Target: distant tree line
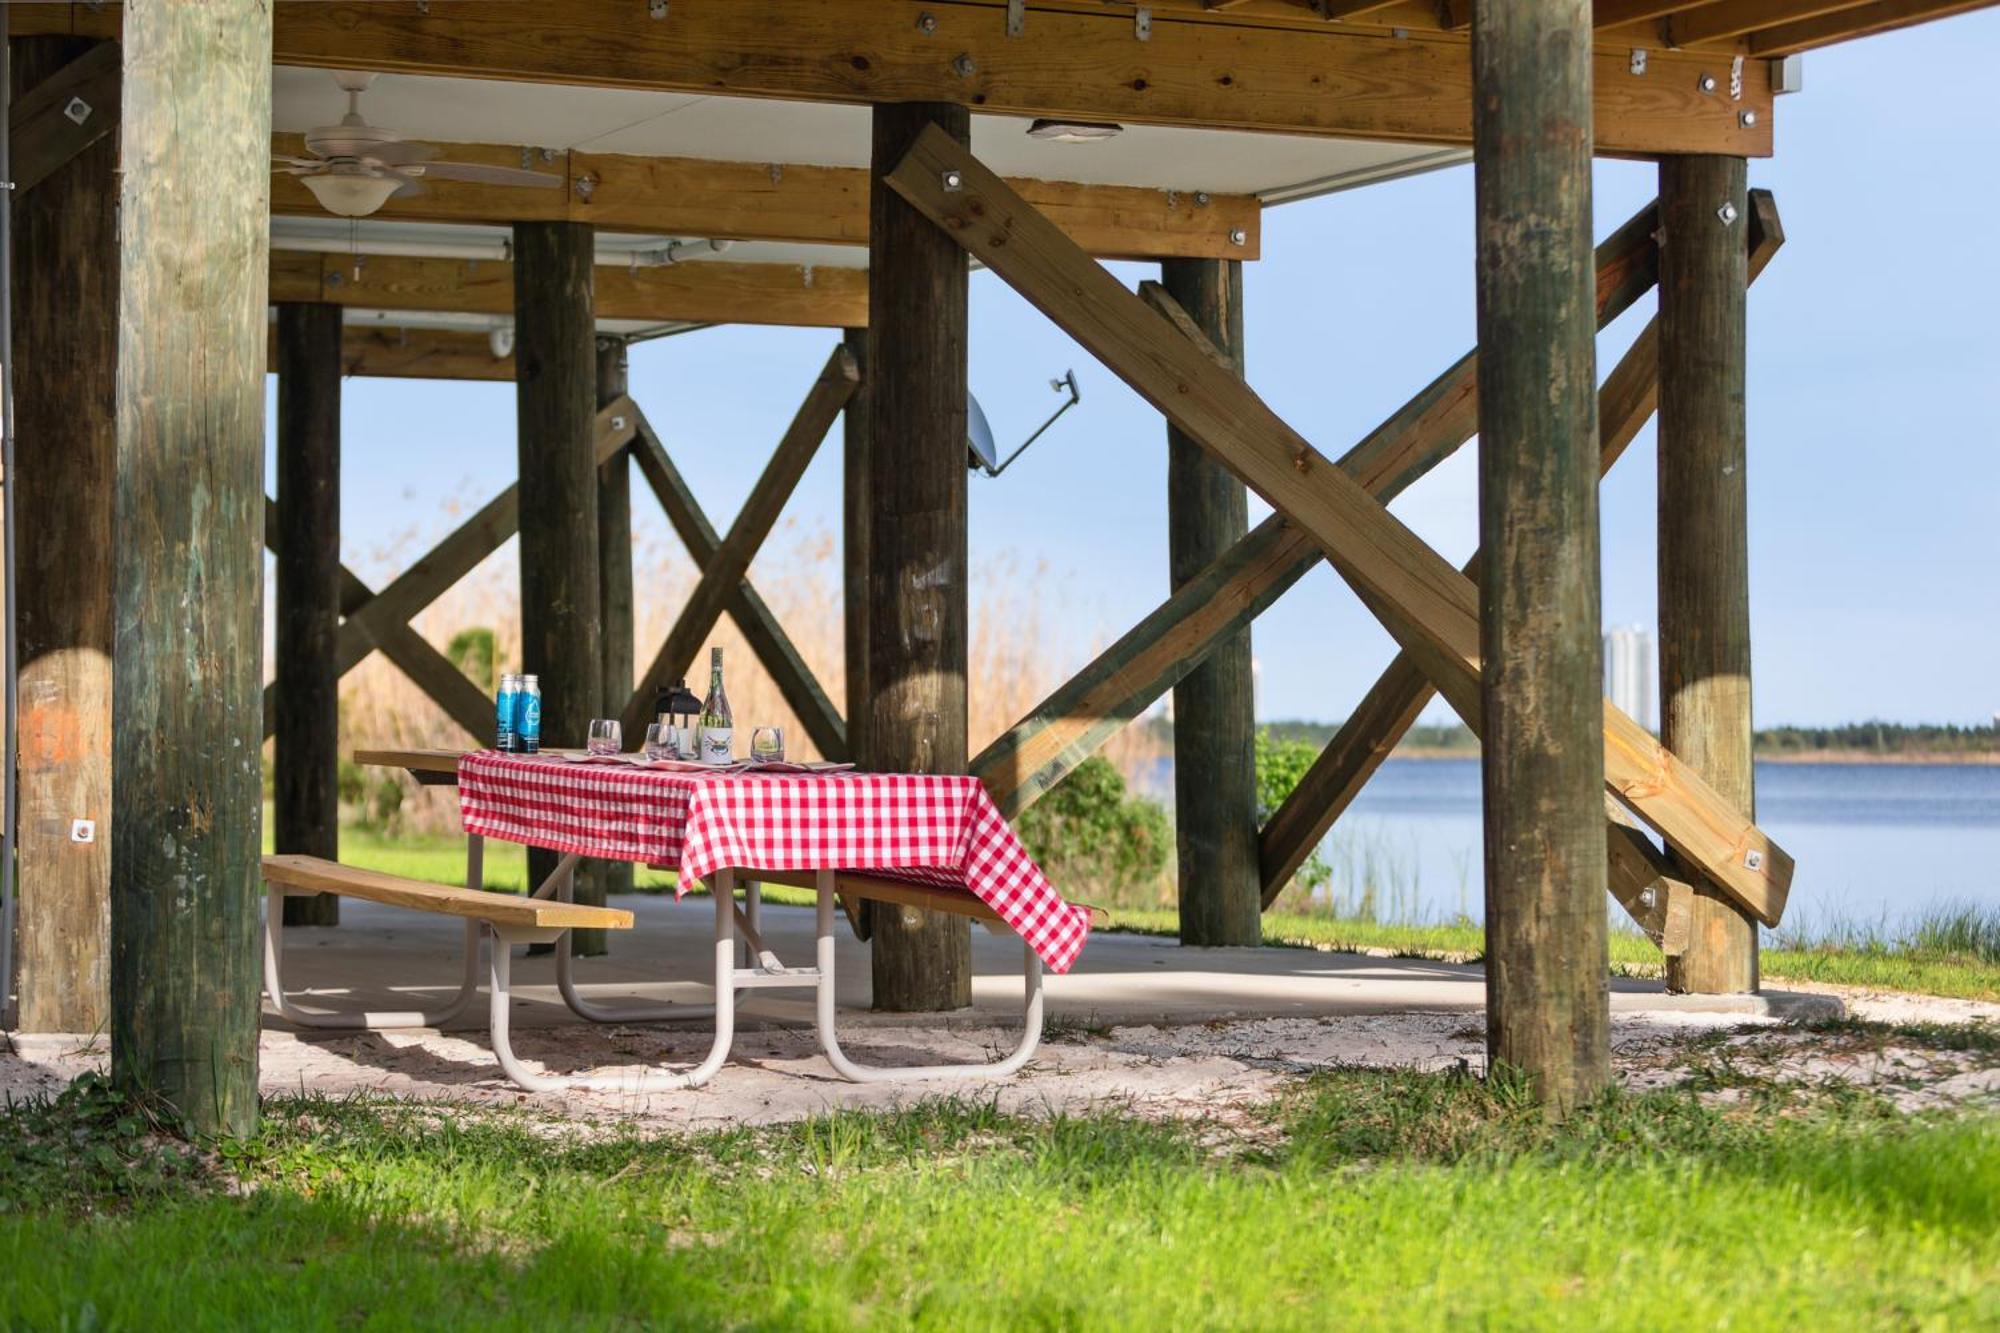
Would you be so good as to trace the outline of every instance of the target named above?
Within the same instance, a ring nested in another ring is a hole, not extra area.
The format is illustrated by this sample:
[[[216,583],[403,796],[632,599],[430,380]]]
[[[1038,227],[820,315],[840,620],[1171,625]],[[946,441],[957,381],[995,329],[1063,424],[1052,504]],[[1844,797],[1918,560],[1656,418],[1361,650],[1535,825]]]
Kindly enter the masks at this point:
[[[1879,720],[1824,727],[1781,726],[1758,731],[1754,738],[1755,753],[1772,757],[1820,751],[1842,751],[1882,755],[1958,755],[2000,750],[2000,731],[1993,726],[1964,726],[1953,724],[1896,724]],[[1480,749],[1476,738],[1462,723],[1413,726],[1398,748],[1474,755]],[[1324,746],[1336,732],[1339,724],[1293,720],[1268,723],[1264,729],[1273,740]],[[1154,721],[1164,740],[1171,738],[1171,723]]]

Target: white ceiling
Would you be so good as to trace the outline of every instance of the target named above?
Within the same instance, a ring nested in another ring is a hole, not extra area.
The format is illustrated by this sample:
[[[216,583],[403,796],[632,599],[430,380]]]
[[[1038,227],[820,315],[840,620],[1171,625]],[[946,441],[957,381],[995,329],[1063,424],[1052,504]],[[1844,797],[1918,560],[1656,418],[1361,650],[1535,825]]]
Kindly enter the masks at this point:
[[[511,144],[598,152],[865,167],[869,154],[869,113],[866,107],[645,91],[384,74],[361,99],[364,117],[419,141]],[[1028,139],[1026,121],[1013,117],[974,115],[973,151],[1003,175],[1081,182],[1266,195],[1274,202],[1461,161],[1465,153],[1421,145],[1133,125],[1111,140],[1080,145]],[[274,70],[274,129],[296,133],[336,122],[345,110],[345,97],[326,70],[283,66]]]

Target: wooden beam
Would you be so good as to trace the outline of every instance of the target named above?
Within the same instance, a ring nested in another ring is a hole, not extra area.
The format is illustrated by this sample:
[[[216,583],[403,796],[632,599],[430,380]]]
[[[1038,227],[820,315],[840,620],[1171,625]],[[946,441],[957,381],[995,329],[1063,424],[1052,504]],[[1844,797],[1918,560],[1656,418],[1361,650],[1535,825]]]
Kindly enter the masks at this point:
[[[1658,349],[1658,518],[1660,735],[1667,745],[1740,809],[1755,811],[1752,747],[1750,606],[1746,469],[1746,256],[1736,224],[1717,213],[1727,207],[1731,219],[1748,210],[1744,160],[1691,155],[1663,161],[1659,172],[1663,228]],[[1683,869],[1694,882],[1691,949],[1668,967],[1669,990],[1746,994],[1758,989],[1758,926],[1725,897]]]
[[[338,671],[335,653],[340,621],[340,501],[341,311],[330,304],[286,304],[278,306],[277,518],[287,540],[276,561],[274,816],[274,851],[338,860]],[[339,922],[339,900],[333,894],[289,897],[282,907],[285,925],[332,926]]]
[[[1013,819],[1200,663],[1216,642],[1248,624],[1324,557],[1316,544],[1299,529],[1269,517],[975,758],[971,770],[985,782],[1004,814]],[[1340,466],[1385,504],[1462,446],[1475,432],[1476,354],[1468,353],[1341,457]],[[1649,203],[1597,248],[1599,322],[1609,324],[1652,286],[1656,264],[1657,210]],[[1141,295],[1218,365],[1226,364],[1202,330],[1158,283],[1141,283]]]
[[[1593,7],[1593,26],[1600,29],[1665,18],[1673,14],[1711,4],[1714,0],[1595,0]]]
[[[1174,685],[1175,826],[1179,941],[1191,946],[1253,946],[1262,942],[1257,849],[1254,689],[1250,634],[1247,626],[1210,647],[1203,661]],[[1182,432],[1168,426],[1167,492],[1170,587],[1177,588],[1199,577],[1210,563],[1248,533],[1247,496],[1243,483]],[[1185,315],[1192,318],[1233,374],[1243,374],[1242,266],[1228,261],[1178,260],[1162,264],[1162,286]]]
[[[15,204],[13,326],[16,463],[7,483],[15,489],[19,632],[17,1014],[21,1030],[34,1033],[98,1033],[109,1018],[112,791],[113,495],[116,464],[119,273],[117,145],[105,137],[78,153]],[[76,39],[43,36],[12,43],[13,78],[26,92],[15,111],[87,58]],[[93,822],[92,841],[73,841],[73,820]]]
[[[589,221],[604,231],[861,246],[868,240],[866,168],[558,151],[546,156],[509,144],[450,144],[452,160],[515,167],[523,164],[567,178],[566,189],[526,189],[451,182],[390,200],[374,217],[390,220],[491,225],[540,220]],[[1256,196],[1016,178],[1010,182],[1088,252],[1106,258],[1195,257],[1257,259],[1259,252],[1262,206]],[[325,219],[326,211],[297,178],[273,176],[272,216]],[[273,155],[294,157],[304,151],[301,135],[274,136]],[[588,180],[587,198],[577,186]]]
[[[112,939],[110,1052],[113,1084],[137,1104],[157,1108],[191,1137],[248,1136],[257,1126],[261,781],[256,712],[262,660],[262,556],[257,538],[264,450],[268,223],[265,208],[271,93],[271,7],[266,0],[213,0],[205,4],[135,6],[124,29],[119,226],[121,260],[114,528],[115,607],[114,718],[113,784],[118,810],[111,826]]]
[[[922,134],[886,181],[1098,357],[1144,397],[1223,459],[1268,501],[1314,536],[1346,579],[1372,594],[1455,664],[1452,680],[1439,683],[1462,716],[1478,717],[1479,637],[1477,594],[1472,585],[1271,411],[1245,384],[1231,379],[1180,338],[1171,338],[1145,304],[1038,217],[964,149],[941,132]],[[1606,705],[1606,783],[1657,830],[1762,919],[1776,923],[1793,870],[1790,857],[1625,715]]]
[[[635,670],[634,549],[631,527],[631,460],[628,450],[622,449],[597,463],[597,491],[600,619],[599,652],[602,674],[600,694],[606,713],[630,690]],[[599,336],[596,341],[596,402],[601,411],[627,400],[629,383],[628,343],[622,338]],[[621,861],[598,861],[583,866],[583,873],[595,881],[597,902],[634,890],[634,865]],[[652,719],[641,717],[639,725],[627,729],[622,740],[629,749],[640,749],[645,739],[644,724]]]
[[[651,716],[658,692],[673,680],[685,677],[727,604],[731,592],[740,586],[749,566],[829,430],[858,383],[858,368],[844,347],[837,345],[794,417],[726,537],[702,566],[701,575],[661,646],[622,708],[622,727],[636,733]]]
[[[1265,906],[1269,908],[1295,872],[1405,735],[1434,695],[1430,680],[1406,653],[1399,653],[1388,669],[1371,687],[1293,793],[1268,822],[1261,839]],[[1603,384],[1599,396],[1600,474],[1608,472],[1656,409],[1658,384],[1658,321],[1649,321]],[[1768,190],[1749,193],[1747,213],[1748,280],[1753,283],[1784,241],[1774,200]]]
[[[967,355],[969,291],[967,255],[928,221],[920,206],[884,179],[922,138],[937,137],[963,155],[970,138],[970,114],[957,104],[915,102],[876,106],[872,111],[870,305],[876,317],[869,329],[870,404],[868,598],[878,613],[870,616],[866,671],[871,703],[860,766],[876,771],[950,774],[967,769]],[[909,909],[870,912],[874,1006],[897,1012],[961,1009],[971,998],[970,937],[965,920]]]
[[[934,3],[935,30],[921,31],[903,0],[772,0],[753,6],[734,0],[675,0],[671,21],[656,21],[627,0],[567,0],[555,18],[546,6],[302,0],[276,7],[277,62],[283,64],[864,104],[924,100],[951,102],[989,113],[1464,144],[1471,141],[1470,59],[1465,35],[1411,27],[1406,38],[1334,22],[1291,31],[1189,7],[1156,8],[1148,42],[1134,41],[1132,12],[1098,5],[1036,8],[1026,38],[1008,39],[991,3]],[[1751,66],[1742,103],[1702,95],[1695,81],[1708,56],[1655,51],[1649,78],[1629,78],[1626,50],[1613,48],[1594,56],[1596,145],[1607,153],[1712,152],[1764,157],[1771,151],[1771,98],[1766,71]],[[17,29],[117,35],[117,11],[17,5]],[[1737,119],[1746,107],[1758,114],[1749,128]]]
[[[1991,7],[1997,0],[1879,0],[1873,3],[1803,21],[1781,25],[1753,33],[1750,38],[1751,53],[1765,57],[1777,57]]]
[[[1673,15],[1665,21],[1666,39],[1676,47],[1740,37],[1748,33],[1796,21],[1815,18],[1861,7],[1868,0],[1726,0]]]
[[[630,269],[614,265],[596,265],[597,317],[603,319],[799,325],[836,328],[867,322],[866,275],[862,269],[700,260],[670,265]],[[414,311],[506,315],[514,313],[514,266],[506,262],[376,256],[362,257],[274,251],[270,287],[273,301],[325,301],[349,307]]]
[[[1473,0],[1479,405],[1478,677],[1484,833],[1487,1045],[1489,1068],[1526,1076],[1539,1100],[1561,1116],[1596,1097],[1610,1083],[1606,860],[1600,589],[1594,332],[1591,268],[1590,0]]]
[[[115,132],[120,116],[121,50],[115,42],[98,42],[75,56],[64,67],[35,81],[11,106],[9,115],[11,187],[19,198],[66,163]]]
[[[342,373],[347,376],[458,380],[513,381],[516,372],[512,354],[495,358],[490,337],[484,333],[434,329],[348,326],[343,332]]]
[[[745,577],[729,597],[728,612],[822,755],[830,759],[845,761],[851,754],[846,724],[803,657],[762,597]],[[722,540],[642,413],[635,417],[634,459],[687,550],[699,566],[712,560]]]
[[[598,459],[593,446],[597,411],[594,288],[594,229],[586,223],[532,222],[514,225],[518,451],[518,509],[522,670],[540,678],[542,746],[582,748],[590,720],[603,715],[597,512]],[[577,955],[602,955],[607,945],[603,931],[576,930],[564,946]],[[529,848],[529,881],[540,884],[557,869],[558,853]],[[575,885],[580,897],[600,886],[586,880]]]

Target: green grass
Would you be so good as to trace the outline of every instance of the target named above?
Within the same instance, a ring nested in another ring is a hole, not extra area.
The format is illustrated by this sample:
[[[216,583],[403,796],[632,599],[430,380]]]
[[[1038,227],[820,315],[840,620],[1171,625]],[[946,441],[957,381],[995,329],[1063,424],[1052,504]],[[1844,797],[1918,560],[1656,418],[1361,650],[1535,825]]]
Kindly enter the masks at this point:
[[[1755,1084],[1725,1107],[1685,1090],[1611,1097],[1555,1128],[1510,1088],[1447,1075],[1342,1070],[1306,1080],[1247,1125],[1160,1126],[1118,1113],[1027,1121],[974,1100],[931,1101],[891,1115],[840,1114],[789,1127],[646,1141],[619,1135],[593,1143],[562,1122],[439,1106],[273,1100],[260,1137],[217,1154],[192,1154],[148,1135],[142,1118],[98,1087],[7,1113],[0,1135],[0,1327],[376,1327],[1139,1328],[1507,1327],[1936,1327],[2000,1321],[2000,1124],[1991,1118],[1899,1117],[1872,1094]]]

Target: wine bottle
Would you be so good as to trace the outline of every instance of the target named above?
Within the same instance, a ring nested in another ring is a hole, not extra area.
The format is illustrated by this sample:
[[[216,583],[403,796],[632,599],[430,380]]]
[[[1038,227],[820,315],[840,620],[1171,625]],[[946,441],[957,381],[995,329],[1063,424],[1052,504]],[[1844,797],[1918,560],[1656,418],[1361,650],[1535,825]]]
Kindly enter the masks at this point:
[[[732,716],[723,683],[722,647],[712,648],[710,687],[702,708],[699,727],[699,761],[707,764],[726,765],[732,762]]]

